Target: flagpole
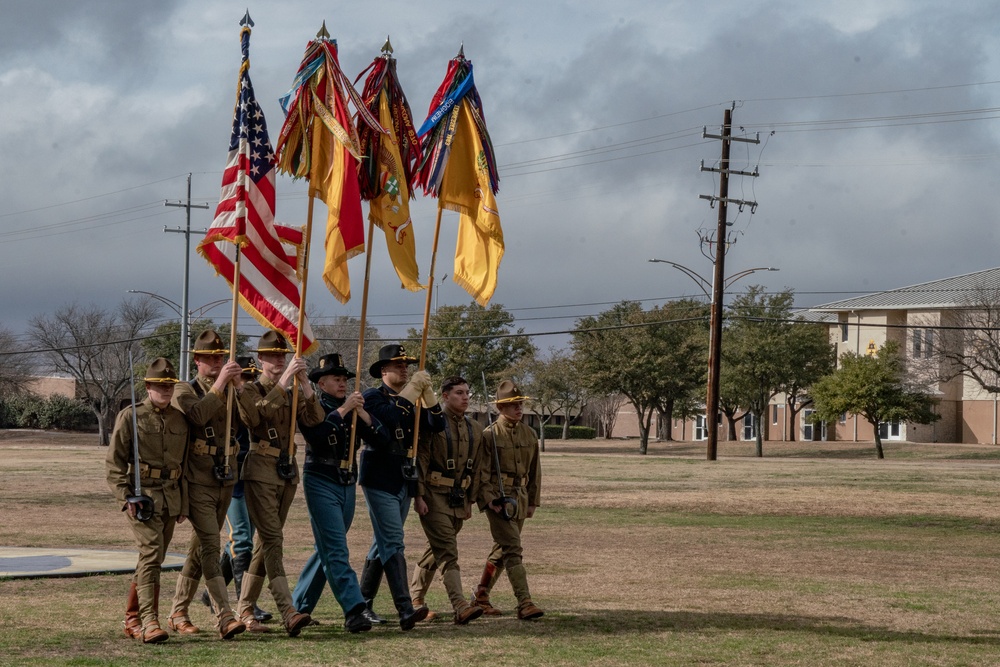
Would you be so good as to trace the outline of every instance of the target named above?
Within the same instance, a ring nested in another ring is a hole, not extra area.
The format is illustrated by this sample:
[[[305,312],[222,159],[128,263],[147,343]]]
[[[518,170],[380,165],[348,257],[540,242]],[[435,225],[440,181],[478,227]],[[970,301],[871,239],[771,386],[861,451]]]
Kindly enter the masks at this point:
[[[360,328],[358,340],[356,369],[354,390],[358,392],[361,377],[366,323],[366,315],[369,291],[372,250],[373,243],[371,241],[374,229],[374,221],[370,215],[367,235],[366,262],[360,318]],[[349,470],[353,464],[356,440],[357,413],[355,409],[352,413],[352,425],[347,458],[341,462],[341,468]]]
[[[429,271],[426,303],[425,308],[418,370],[424,370],[428,341],[428,332],[434,282],[434,274],[440,229],[443,210],[439,203],[432,245],[432,256]],[[416,456],[420,422],[421,402],[417,401],[415,408],[415,414],[413,442],[409,454],[410,458],[415,460]]]
[[[310,191],[308,203],[306,230],[304,237],[301,286],[295,349],[295,358],[299,358],[302,344],[303,330],[305,323],[305,309],[308,274],[309,249],[311,244],[314,202],[315,196]],[[289,439],[289,459],[294,458],[295,450],[296,417],[298,400],[298,379],[297,375],[293,377]]]
[[[231,319],[230,346],[230,361],[235,360],[237,343],[237,328],[241,267],[240,269],[241,255],[241,245],[235,244],[236,253],[234,265],[233,286],[233,299]],[[224,465],[228,470],[230,458],[230,447],[233,437],[232,417],[235,392],[232,380],[227,385],[227,403],[225,437],[225,444]]]

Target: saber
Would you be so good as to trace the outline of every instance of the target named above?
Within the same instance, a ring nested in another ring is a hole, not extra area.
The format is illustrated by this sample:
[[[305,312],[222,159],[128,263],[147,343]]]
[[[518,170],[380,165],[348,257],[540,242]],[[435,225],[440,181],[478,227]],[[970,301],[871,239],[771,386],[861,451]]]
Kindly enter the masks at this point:
[[[135,519],[142,522],[148,521],[153,516],[153,502],[152,498],[142,493],[140,467],[138,432],[136,410],[135,379],[132,351],[130,347],[129,354],[130,373],[132,380],[130,384],[132,412],[133,460],[134,483],[133,481],[134,495],[126,497],[127,504],[135,506]]]
[[[517,501],[516,497],[506,495],[503,485],[499,455],[497,447],[497,430],[492,430],[494,443],[493,452],[493,462],[496,468],[498,483],[500,494],[500,514],[502,518],[508,521],[513,520],[517,513]],[[488,397],[488,390],[484,371],[482,371],[482,378],[484,386],[484,397]],[[492,429],[493,425],[492,414],[487,406],[487,413],[489,425]]]

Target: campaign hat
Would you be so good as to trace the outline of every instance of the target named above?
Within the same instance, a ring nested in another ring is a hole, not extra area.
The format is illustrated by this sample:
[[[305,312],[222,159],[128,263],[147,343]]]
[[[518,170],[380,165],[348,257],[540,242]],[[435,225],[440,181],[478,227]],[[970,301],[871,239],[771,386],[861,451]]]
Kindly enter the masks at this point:
[[[214,329],[205,329],[196,339],[192,352],[197,355],[224,355],[229,354],[229,350],[225,348],[225,346],[219,334]]]
[[[522,393],[518,386],[513,382],[509,380],[503,380],[497,388],[496,400],[491,402],[497,405],[518,402],[522,402],[530,398]]]
[[[250,378],[254,378],[260,375],[261,371],[257,366],[252,356],[238,356],[235,360],[239,363],[242,370],[242,375]]]
[[[322,377],[326,375],[334,375],[343,376],[349,379],[354,378],[356,374],[347,369],[344,364],[342,357],[339,353],[330,353],[320,357],[318,366],[309,371],[308,377],[314,384]]]
[[[284,336],[276,331],[270,330],[261,336],[256,352],[259,354],[264,353],[271,353],[284,354],[291,353],[292,350]]]
[[[382,347],[379,352],[379,360],[370,366],[370,375],[374,378],[381,379],[381,370],[384,365],[391,362],[400,360],[404,361],[408,364],[413,364],[417,363],[417,359],[406,354],[404,347],[398,344],[390,344]]]
[[[163,357],[158,357],[151,362],[146,371],[144,379],[145,383],[167,383],[172,384],[178,382],[178,378],[174,368],[169,360]]]

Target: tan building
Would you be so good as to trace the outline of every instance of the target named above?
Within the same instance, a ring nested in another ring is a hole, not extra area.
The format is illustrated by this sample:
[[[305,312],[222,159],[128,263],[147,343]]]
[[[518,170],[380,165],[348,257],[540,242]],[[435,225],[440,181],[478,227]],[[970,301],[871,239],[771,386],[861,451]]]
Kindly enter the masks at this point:
[[[79,398],[77,390],[77,384],[75,379],[67,376],[48,376],[46,377],[36,376],[29,381],[26,386],[27,391],[37,396],[45,398],[57,395],[72,399]]]
[[[917,442],[952,442],[998,444],[1000,425],[998,395],[984,391],[977,382],[960,375],[944,382],[938,378],[949,376],[950,367],[940,351],[967,348],[962,332],[972,320],[988,321],[990,326],[1000,329],[1000,267],[982,271],[819,305],[809,311],[806,317],[828,328],[831,342],[836,347],[838,356],[847,351],[862,354],[876,350],[887,341],[896,341],[905,357],[910,378],[939,401],[935,411],[942,417],[932,425],[889,423],[881,425],[881,439]],[[870,441],[874,439],[871,425],[861,417],[844,415],[835,423],[811,424],[812,411],[809,406],[799,411],[792,425],[787,417],[789,409],[784,394],[771,400],[762,428],[767,441],[780,441],[793,439],[803,441],[820,440]],[[705,417],[701,415],[690,421],[673,420],[672,431],[674,440],[699,440],[707,437]],[[638,437],[638,423],[634,408],[627,404],[621,408],[613,433],[614,437]],[[748,415],[737,423],[736,439],[747,441],[756,438],[752,417]],[[728,427],[724,419],[720,423],[720,439],[725,437]],[[651,429],[651,438],[657,433],[657,418],[654,414]]]
[[[938,379],[954,374],[942,351],[964,350],[971,355],[965,330],[971,321],[981,319],[983,311],[998,307],[995,303],[1000,297],[1000,267],[821,305],[810,310],[830,315],[831,343],[836,345],[838,354],[849,351],[861,354],[873,351],[889,340],[896,341],[905,357],[911,380],[921,385],[939,401],[936,411],[942,419],[930,425],[891,423],[880,426],[883,439],[917,442],[955,442],[997,444],[998,408],[996,394],[987,393],[972,379],[960,375],[944,382]],[[841,440],[873,440],[872,427],[862,419],[851,416],[827,427],[827,438]]]

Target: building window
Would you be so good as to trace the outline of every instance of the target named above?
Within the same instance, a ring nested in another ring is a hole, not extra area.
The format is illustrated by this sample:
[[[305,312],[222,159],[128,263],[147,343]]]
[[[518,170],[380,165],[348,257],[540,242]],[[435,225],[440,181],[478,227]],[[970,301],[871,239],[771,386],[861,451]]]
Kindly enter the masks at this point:
[[[930,358],[932,355],[934,336],[933,330],[927,329],[914,329],[912,339],[912,357],[915,359],[926,358]]]
[[[773,403],[772,408],[772,424],[777,426],[778,422],[778,405]]]
[[[840,414],[839,421],[840,424],[846,424],[847,420],[847,414],[848,413],[844,412]]]
[[[841,342],[847,342],[849,333],[848,330],[848,324],[846,320],[840,323]]]

